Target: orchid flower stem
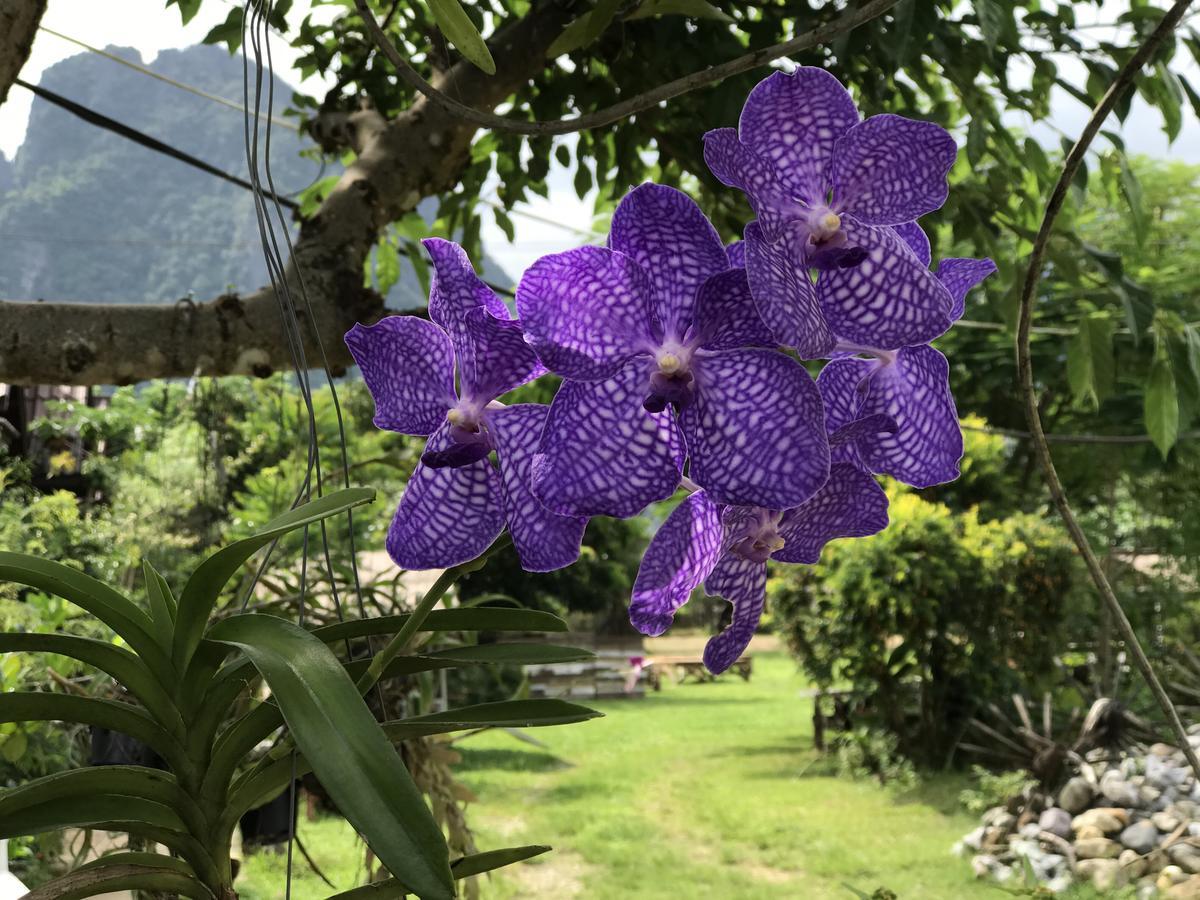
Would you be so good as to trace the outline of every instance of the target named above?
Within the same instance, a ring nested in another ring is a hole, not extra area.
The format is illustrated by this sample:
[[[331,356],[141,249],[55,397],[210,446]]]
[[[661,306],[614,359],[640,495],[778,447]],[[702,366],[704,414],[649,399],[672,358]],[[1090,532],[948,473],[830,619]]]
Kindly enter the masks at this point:
[[[1101,597],[1135,662],[1172,729],[1194,773],[1200,779],[1200,760],[1191,746],[1179,715],[1157,676],[1090,543],[1074,515],[1055,467],[1041,420],[1033,377],[1030,341],[1034,308],[1047,245],[1073,179],[1101,125],[1125,93],[1132,88],[1135,77],[1178,25],[1193,0],[1176,0],[1152,32],[1123,67],[1092,114],[1080,137],[1065,159],[1062,172],[1048,200],[1043,220],[1030,255],[1029,266],[1020,301],[1020,312],[1016,346],[1020,381],[1033,443],[1052,498],[1072,539],[1079,551]]]
[[[371,689],[382,676],[388,665],[404,651],[429,614],[446,593],[462,576],[480,570],[493,554],[511,545],[511,536],[505,533],[476,559],[445,570],[420,600],[402,627],[372,660],[369,666],[356,683],[360,693],[364,694]]]

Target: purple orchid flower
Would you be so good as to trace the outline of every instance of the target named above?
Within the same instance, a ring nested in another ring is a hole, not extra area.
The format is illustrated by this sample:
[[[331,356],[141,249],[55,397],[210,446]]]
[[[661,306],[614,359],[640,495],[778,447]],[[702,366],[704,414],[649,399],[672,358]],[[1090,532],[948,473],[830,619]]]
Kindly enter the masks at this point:
[[[631,191],[616,209],[607,248],[587,247],[541,258],[525,274],[517,290],[517,307],[528,338],[547,368],[566,379],[551,405],[534,474],[534,493],[550,508],[565,514],[628,517],[674,492],[680,481],[685,455],[690,459],[689,475],[718,503],[788,508],[800,505],[826,481],[830,461],[819,394],[803,366],[779,351],[751,302],[745,269],[731,269],[725,249],[710,222],[690,198],[670,187],[646,184]]]
[[[841,342],[836,347],[841,352],[864,355],[870,359],[848,356],[830,361],[817,377],[831,430],[873,415],[891,416],[897,426],[890,434],[880,431],[860,433],[834,453],[834,458],[854,460],[873,473],[885,474],[916,487],[928,487],[957,479],[964,444],[949,381],[949,365],[944,355],[927,344],[890,350]],[[936,276],[951,296],[952,322],[963,315],[966,293],[997,269],[990,259],[948,258],[940,261]],[[929,242],[921,229],[914,225],[901,232],[914,257],[927,267],[930,261]]]
[[[825,355],[834,343],[834,334],[846,340],[884,346],[906,346],[928,342],[948,329],[950,300],[944,287],[904,251],[904,241],[894,229],[942,206],[948,194],[947,176],[958,152],[953,138],[938,125],[885,113],[860,121],[852,98],[836,78],[819,68],[801,67],[790,75],[776,71],[751,90],[736,128],[717,129],[705,135],[705,159],[717,179],[746,193],[759,218],[746,228],[746,260],[753,297],[763,318],[779,340],[808,359]],[[816,286],[807,275],[810,268],[820,271]]]
[[[423,241],[436,269],[428,306],[433,323],[416,317],[391,316],[371,326],[356,325],[346,334],[346,342],[376,403],[375,426],[388,430],[429,437],[424,453],[408,484],[389,529],[386,544],[390,557],[405,569],[446,568],[478,557],[508,526],[523,567],[529,571],[547,571],[571,564],[577,557],[586,519],[555,514],[537,502],[530,487],[536,447],[549,408],[536,404],[500,405],[495,398],[545,372],[505,305],[478,278],[460,246],[437,238]],[[500,465],[499,474],[487,457],[495,450]],[[454,392],[456,361],[460,390]]]
[[[782,511],[757,507],[733,507],[718,505],[702,490],[691,495],[672,512],[649,545],[635,581],[630,609],[630,622],[644,634],[656,636],[666,632],[678,610],[702,582],[707,594],[721,596],[733,604],[732,624],[707,642],[703,657],[705,666],[714,674],[726,670],[742,655],[756,630],[763,611],[768,561],[815,564],[825,544],[837,538],[868,536],[887,527],[887,497],[872,476],[851,463],[841,462],[833,464],[828,481],[800,507]]]

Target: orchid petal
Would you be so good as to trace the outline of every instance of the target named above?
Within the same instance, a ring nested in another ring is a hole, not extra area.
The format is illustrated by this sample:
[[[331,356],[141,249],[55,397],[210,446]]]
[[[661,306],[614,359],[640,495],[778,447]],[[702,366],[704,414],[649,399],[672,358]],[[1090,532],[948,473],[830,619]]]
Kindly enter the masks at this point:
[[[922,228],[914,221],[893,226],[893,229],[923,265],[928,267],[931,261],[931,247],[928,237]]]
[[[888,497],[872,476],[849,463],[838,463],[831,467],[830,477],[824,486],[802,506],[784,513],[778,531],[786,544],[772,555],[772,559],[788,563],[816,564],[824,545],[837,538],[863,537],[880,532],[888,526]]]
[[[804,213],[806,208],[790,196],[780,180],[778,171],[772,163],[755,152],[739,140],[737,132],[730,127],[709,131],[704,137],[704,159],[713,175],[724,184],[742,191],[758,215],[762,228],[770,239],[774,239],[781,226],[788,220]]]
[[[822,272],[817,283],[817,293],[822,310],[831,330],[841,338],[863,346],[890,349],[926,343],[944,333],[950,326],[951,296],[937,277],[911,253],[893,229],[864,225],[845,215],[842,219],[842,229],[850,244],[864,248],[868,255],[855,267]]]
[[[949,382],[949,366],[944,356],[931,346],[903,348],[892,363],[881,367],[870,377],[860,413],[865,416],[881,413],[891,416],[898,425],[896,432],[860,439],[857,443],[863,461],[871,471],[891,476],[912,486],[922,488],[955,480],[959,474],[959,464],[963,451],[963,439]]]
[[[647,365],[641,360],[633,360],[611,378],[600,382],[565,381],[553,399],[544,429],[539,457],[534,462],[534,493],[547,507],[562,514],[582,516],[603,515],[625,518],[639,514],[648,504],[668,497],[675,491],[681,478],[684,450],[683,437],[669,410],[649,414],[642,406],[648,383]]]
[[[746,251],[749,286],[758,312],[779,343],[792,348],[803,358],[818,358],[832,349],[834,340],[819,304],[804,256],[804,246],[807,236],[803,229],[786,230],[781,240],[769,242],[757,223],[752,223],[746,227]]]
[[[497,318],[484,308],[476,308],[466,315],[463,323],[466,340],[461,351],[460,366],[463,382],[463,395],[481,402],[489,401],[547,372],[534,350],[527,342],[521,324],[514,320]]]
[[[674,509],[652,539],[641,562],[635,582],[629,612],[631,622],[639,632],[652,636],[661,635],[668,629],[677,610],[687,602],[693,590],[709,576],[720,554],[722,537],[720,510],[702,490],[689,496]]]
[[[588,246],[540,258],[526,271],[516,291],[517,308],[527,338],[544,364],[555,373],[574,380],[597,381],[613,377],[632,356],[656,347],[662,331],[652,311],[653,286],[645,270],[632,257],[603,248]]]
[[[898,426],[894,419],[884,414],[874,414],[845,423],[829,434],[829,443],[832,453],[845,445],[852,444],[865,437],[869,437],[881,433],[894,433],[898,430]]]
[[[450,567],[476,558],[487,549],[503,530],[504,517],[500,479],[490,461],[483,459],[465,466],[433,469],[419,463],[409,480],[387,535],[386,548],[393,561],[402,568],[415,570]],[[427,449],[436,452],[444,450],[452,443],[449,424],[445,424],[429,438]]]
[[[711,351],[736,349],[744,347],[775,347],[777,343],[772,332],[762,320],[752,299],[746,269],[738,268],[723,272],[708,279],[701,288],[698,297],[694,327],[699,336],[701,347]]]
[[[861,431],[856,431],[857,424],[863,420],[859,412],[862,405],[864,382],[878,364],[874,361],[848,357],[831,360],[822,369],[817,378],[817,384],[825,410],[826,426],[830,434],[831,463],[848,462],[860,468],[865,468],[857,449],[857,439],[862,437]],[[843,440],[852,433],[854,440]],[[894,426],[895,422],[888,417],[887,421]]]
[[[729,268],[745,268],[745,246],[743,241],[735,241],[726,246],[726,252]]]
[[[833,199],[835,207],[870,225],[897,225],[912,221],[941,207],[948,196],[948,174],[957,157],[957,146],[952,136],[936,123],[909,119],[893,114],[871,116],[847,131],[837,143],[832,164]]]
[[[498,319],[512,319],[511,314],[503,302],[477,275],[466,253],[459,244],[439,238],[426,238],[422,243],[434,264],[428,308],[431,320],[442,326],[451,336],[458,348],[466,338],[465,319],[472,310],[483,307]]]
[[[412,316],[389,316],[370,326],[356,324],[345,336],[347,347],[359,368],[375,403],[374,425],[379,428],[414,435],[430,435],[444,423],[447,411],[456,404],[454,389],[454,353],[450,339],[442,329],[427,321]]]
[[[654,286],[657,315],[667,333],[680,337],[691,322],[698,289],[710,276],[729,268],[725,249],[716,231],[694,200],[677,189],[647,182],[630,191],[621,201],[614,212],[609,238],[609,247],[634,259],[647,273]]]
[[[819,67],[801,67],[791,74],[775,72],[760,82],[749,94],[739,120],[738,134],[743,143],[776,166],[780,180],[791,195],[814,205],[825,202],[828,190],[830,164],[838,140],[859,121],[859,114],[850,95],[837,78]]]
[[[786,509],[800,504],[815,492],[828,476],[829,454],[820,394],[804,367],[779,350],[745,349],[704,355],[695,362],[696,393],[694,402],[683,409],[680,415],[690,458],[689,476],[719,504]]]
[[[533,463],[549,407],[535,404],[518,404],[487,412],[487,423],[494,440],[500,467],[506,520],[523,569],[532,572],[545,572],[568,566],[577,560],[587,518],[559,515],[549,510],[536,499],[532,491]]]
[[[945,258],[940,261],[937,271],[937,277],[947,289],[951,296],[951,320],[956,321],[963,315],[965,308],[965,295],[998,269],[992,259],[982,258]]]
[[[726,552],[704,584],[707,594],[721,596],[734,605],[731,624],[707,642],[703,655],[704,665],[715,674],[723,672],[739,659],[749,645],[760,621],[765,603],[766,564],[749,561],[731,553]]]

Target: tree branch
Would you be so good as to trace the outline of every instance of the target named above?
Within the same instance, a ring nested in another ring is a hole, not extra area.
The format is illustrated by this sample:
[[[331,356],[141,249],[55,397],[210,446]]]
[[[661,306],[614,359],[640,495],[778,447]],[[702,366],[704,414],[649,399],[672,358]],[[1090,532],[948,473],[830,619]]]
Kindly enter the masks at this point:
[[[1074,515],[1055,467],[1040,416],[1034,385],[1030,344],[1035,298],[1053,225],[1063,205],[1070,185],[1100,127],[1125,92],[1131,88],[1135,77],[1179,23],[1193,0],[1176,0],[1152,33],[1124,66],[1092,114],[1080,137],[1067,156],[1060,176],[1050,196],[1042,222],[1031,252],[1029,266],[1020,301],[1020,314],[1016,345],[1020,382],[1028,421],[1037,457],[1053,500],[1097,588],[1136,664],[1176,735],[1179,748],[1184,752],[1194,773],[1200,780],[1200,760],[1191,746],[1180,718],[1153,669],[1094,551]]]
[[[377,22],[365,0],[354,0],[376,44],[395,67],[401,79],[444,110],[465,121],[492,130],[533,135],[561,135],[604,126],[647,110],[663,102],[732,76],[763,66],[775,60],[825,43],[879,16],[896,4],[899,0],[872,0],[854,11],[845,13],[837,20],[789,41],[772,45],[672,81],[601,110],[574,118],[552,121],[531,121],[502,116],[461,103],[424,80],[400,53]]]
[[[28,58],[36,31],[47,5],[47,0],[0,0],[0,105],[6,100],[9,90]]]
[[[262,376],[291,366],[273,290],[265,288],[244,297],[229,295],[206,302],[181,301],[171,304],[105,304],[0,302],[0,381],[11,383],[92,384],[127,383],[150,378],[250,373]],[[372,322],[383,314],[383,298],[363,286],[364,262],[382,230],[427,197],[453,188],[468,162],[474,128],[421,97],[389,123],[365,115],[347,123],[359,152],[315,215],[303,225],[286,273],[293,295],[299,296],[297,271],[302,272],[318,330],[314,335],[305,315],[299,316],[309,359],[318,359],[317,333],[334,368],[351,362],[341,337],[355,322]],[[462,61],[446,74],[481,104],[496,106],[543,67],[545,51],[572,16],[571,6],[549,0],[493,36],[492,49],[498,72],[490,77]]]

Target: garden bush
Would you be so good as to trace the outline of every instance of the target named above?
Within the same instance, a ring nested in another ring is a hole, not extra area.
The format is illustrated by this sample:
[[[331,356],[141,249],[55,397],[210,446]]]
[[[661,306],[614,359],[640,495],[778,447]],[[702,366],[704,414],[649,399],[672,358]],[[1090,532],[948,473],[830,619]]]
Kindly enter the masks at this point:
[[[892,485],[891,527],[873,537],[831,544],[816,567],[777,567],[768,585],[775,622],[805,670],[820,688],[847,686],[864,698],[870,721],[896,737],[901,750],[920,763],[940,765],[946,762],[970,717],[984,705],[1018,689],[1040,686],[1053,676],[1055,654],[1064,647],[1076,573],[1074,553],[1056,528],[1039,515],[1021,514],[983,522],[975,509],[960,513]]]

